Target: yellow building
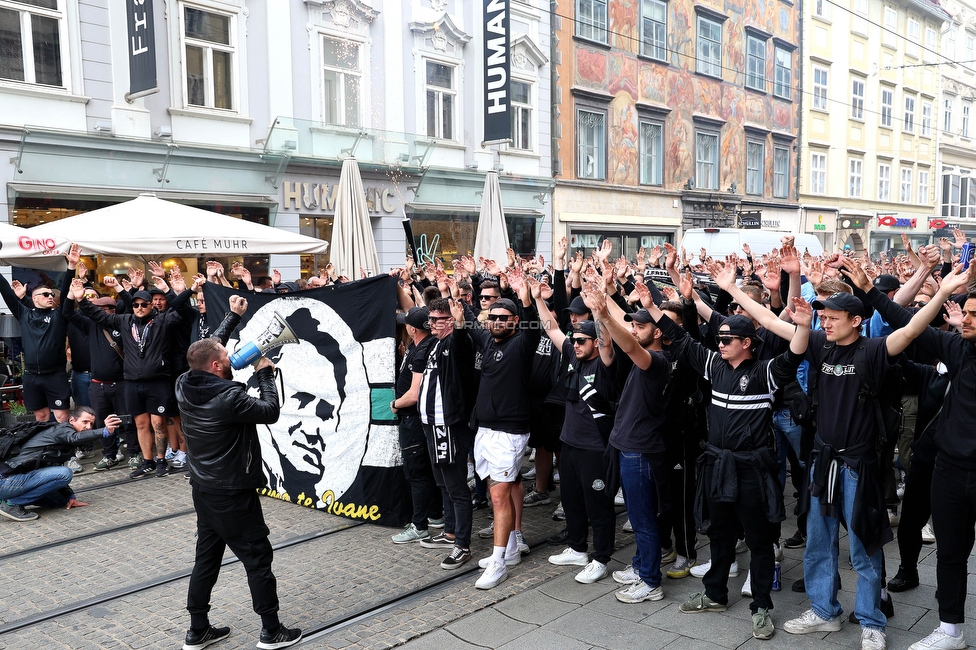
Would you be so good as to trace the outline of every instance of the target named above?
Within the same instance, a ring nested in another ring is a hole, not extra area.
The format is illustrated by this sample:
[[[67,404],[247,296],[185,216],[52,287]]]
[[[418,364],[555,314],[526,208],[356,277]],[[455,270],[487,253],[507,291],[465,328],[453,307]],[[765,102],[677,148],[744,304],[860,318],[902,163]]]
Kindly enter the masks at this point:
[[[940,65],[940,36],[945,22],[952,19],[944,9],[929,0],[812,0],[803,4],[802,89],[800,196],[803,231],[819,235],[827,248],[849,246],[875,254],[892,247],[901,248],[900,233],[906,231],[917,244],[930,241],[930,219],[936,218],[938,141],[940,124]]]

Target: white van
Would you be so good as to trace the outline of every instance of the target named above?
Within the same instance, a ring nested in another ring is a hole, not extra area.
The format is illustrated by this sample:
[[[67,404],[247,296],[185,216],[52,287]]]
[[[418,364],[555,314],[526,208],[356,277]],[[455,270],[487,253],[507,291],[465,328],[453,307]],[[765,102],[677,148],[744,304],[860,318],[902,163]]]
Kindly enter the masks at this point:
[[[801,255],[807,250],[814,256],[820,256],[824,252],[820,240],[813,234],[796,233],[755,229],[715,228],[698,228],[685,231],[679,246],[684,248],[693,261],[697,261],[701,248],[705,248],[709,256],[715,259],[734,253],[743,256],[742,244],[748,244],[753,255],[758,256],[781,247],[781,237],[786,236],[795,237],[795,246]]]

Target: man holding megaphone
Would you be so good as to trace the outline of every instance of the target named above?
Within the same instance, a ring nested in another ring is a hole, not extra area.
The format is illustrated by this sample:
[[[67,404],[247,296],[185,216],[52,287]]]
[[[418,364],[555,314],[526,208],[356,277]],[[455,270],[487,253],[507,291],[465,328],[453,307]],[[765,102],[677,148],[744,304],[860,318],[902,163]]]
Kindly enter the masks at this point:
[[[191,620],[183,648],[189,650],[205,647],[229,635],[230,628],[211,626],[208,615],[211,593],[218,576],[225,548],[229,546],[242,563],[246,571],[254,610],[263,620],[258,648],[267,649],[285,648],[298,642],[302,636],[301,630],[287,628],[280,623],[276,579],[272,571],[273,552],[257,491],[266,485],[256,425],[276,423],[281,412],[274,377],[274,365],[267,357],[257,356],[254,376],[259,392],[258,398],[249,395],[245,384],[233,381],[231,358],[224,344],[246,310],[248,301],[234,294],[229,300],[232,311],[212,337],[194,342],[187,351],[189,370],[176,381],[176,396],[183,419],[194,507],[197,513],[196,557],[188,588],[187,605]]]

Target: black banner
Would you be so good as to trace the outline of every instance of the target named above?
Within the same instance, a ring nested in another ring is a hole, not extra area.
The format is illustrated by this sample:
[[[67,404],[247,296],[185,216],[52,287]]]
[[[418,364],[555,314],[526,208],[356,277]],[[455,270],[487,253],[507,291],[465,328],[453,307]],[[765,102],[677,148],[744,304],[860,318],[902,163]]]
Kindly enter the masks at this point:
[[[156,66],[156,49],[154,39],[154,26],[152,0],[126,0],[127,25],[128,31],[129,91],[125,96],[127,101],[158,92]]]
[[[213,330],[229,309],[229,296],[236,294],[247,298],[248,308],[226,348],[232,353],[242,342],[256,341],[277,312],[298,336],[299,344],[285,344],[267,355],[281,372],[283,387],[280,419],[271,426],[258,426],[264,470],[269,484],[262,494],[358,520],[400,527],[411,521],[410,491],[404,478],[396,419],[388,407],[394,397],[396,280],[384,275],[349,283],[286,294],[243,292],[208,282],[204,286],[208,323]],[[253,366],[234,372],[235,381],[252,382]]]
[[[484,94],[485,112],[484,143],[494,143],[511,141],[510,52],[510,24],[509,0],[484,0],[484,77],[485,85]]]

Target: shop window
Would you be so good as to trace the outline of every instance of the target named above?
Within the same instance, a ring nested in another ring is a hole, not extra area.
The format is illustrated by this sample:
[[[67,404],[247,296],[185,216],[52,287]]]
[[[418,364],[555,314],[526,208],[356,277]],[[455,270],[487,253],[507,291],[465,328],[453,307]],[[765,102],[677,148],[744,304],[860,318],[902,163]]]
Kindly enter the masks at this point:
[[[63,0],[0,0],[0,79],[56,87],[65,87],[64,70],[66,62],[62,43],[64,36],[64,15]]]
[[[332,240],[333,224],[334,220],[332,216],[312,217],[302,216],[299,221],[299,233],[308,236],[331,242]],[[331,258],[331,246],[325,254],[307,255],[301,255],[301,269],[302,277],[307,278],[315,276],[328,264]]]
[[[407,212],[411,218],[415,240],[415,247],[422,262],[431,262],[439,258],[448,262],[458,256],[469,255],[473,253],[478,224],[479,213],[475,211],[446,213],[434,212]],[[511,248],[520,256],[531,256],[536,254],[537,234],[541,219],[533,216],[505,214],[505,219]]]
[[[361,44],[351,41],[322,35],[323,90],[324,96],[324,121],[328,124],[348,126],[358,126],[362,124],[361,112],[362,96],[362,67]]]
[[[622,255],[630,259],[635,259],[638,251],[642,247],[647,251],[665,243],[674,243],[674,234],[666,232],[634,232],[608,231],[585,229],[578,230],[574,228],[571,232],[569,246],[572,253],[579,251],[586,257],[602,246],[603,240],[609,240],[612,245],[610,259],[616,259]]]
[[[182,5],[183,28],[181,36],[183,53],[184,95],[186,104],[191,106],[230,110],[236,110],[236,44],[234,16],[187,5]]]

